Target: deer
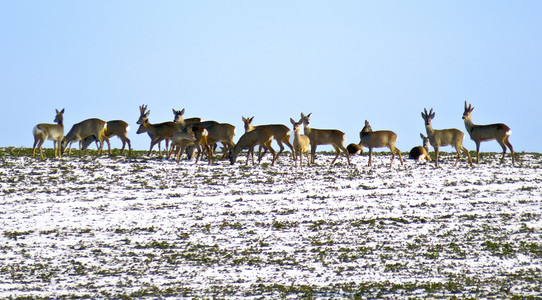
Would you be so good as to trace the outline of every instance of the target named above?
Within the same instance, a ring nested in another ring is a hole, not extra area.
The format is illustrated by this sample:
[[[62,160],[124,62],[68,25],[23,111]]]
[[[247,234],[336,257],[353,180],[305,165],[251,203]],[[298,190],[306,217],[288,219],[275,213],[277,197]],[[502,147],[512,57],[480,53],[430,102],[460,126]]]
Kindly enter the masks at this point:
[[[335,157],[331,163],[332,166],[340,154],[341,150],[345,153],[349,166],[350,164],[350,160],[349,153],[343,145],[345,138],[345,134],[339,130],[329,129],[314,129],[309,127],[310,123],[310,116],[313,114],[311,113],[305,116],[302,112],[300,122],[302,122],[304,126],[304,134],[309,137],[311,148],[311,163],[314,164],[315,157],[316,153],[316,149],[318,145],[332,145],[337,152]]]
[[[293,149],[294,159],[294,164],[296,164],[295,156],[299,155],[299,165],[302,169],[303,165],[302,164],[302,159],[303,153],[306,153],[307,163],[309,167],[311,166],[309,154],[310,150],[310,139],[305,135],[300,133],[302,121],[296,122],[290,117],[290,122],[292,123],[294,131]]]
[[[349,154],[351,155],[355,155],[362,154],[363,152],[363,147],[359,146],[359,145],[354,143],[350,143],[346,148]]]
[[[254,166],[254,157],[253,159],[254,147],[257,145],[261,145],[265,148],[270,151],[273,157],[271,165],[274,165],[275,159],[276,159],[275,152],[271,146],[271,143],[273,139],[273,135],[272,132],[264,128],[259,128],[248,132],[245,132],[240,138],[236,145],[229,150],[228,155],[229,160],[232,165],[235,163],[238,156],[243,149],[248,148],[246,164],[244,165],[248,165],[248,162],[251,156],[252,158],[252,163]],[[258,163],[260,163],[262,157],[260,156],[258,159]]]
[[[208,161],[210,165],[211,161],[210,148],[208,145],[207,140],[208,133],[207,130],[200,126],[190,125],[179,132],[175,133],[172,139],[172,149],[177,146],[175,156],[178,163],[182,154],[186,150],[191,147],[198,149],[198,153],[196,157],[195,163],[197,164],[203,152],[206,152],[208,156]],[[188,159],[191,159],[191,154],[187,150]]]
[[[79,153],[81,156],[82,148],[82,143],[84,139],[90,136],[96,136],[100,144],[98,151],[98,155],[101,155],[104,143],[105,140],[109,145],[109,140],[105,134],[105,132],[107,129],[107,123],[100,119],[94,118],[90,118],[92,119],[87,119],[79,123],[73,125],[71,129],[62,140],[62,152],[64,152],[67,146],[69,149],[68,155],[71,155],[71,146],[74,141],[79,141]]]
[[[454,128],[448,129],[436,130],[432,128],[431,121],[435,116],[432,107],[429,113],[427,111],[424,107],[424,112],[421,113],[422,117],[424,120],[428,139],[430,143],[434,149],[436,158],[435,159],[435,166],[438,167],[439,150],[441,146],[446,146],[451,145],[456,149],[457,153],[457,159],[454,166],[456,166],[461,158],[461,150],[468,156],[469,163],[471,167],[473,166],[470,154],[467,149],[463,145],[464,133],[459,130]]]
[[[217,143],[219,142],[223,144],[224,154],[225,158],[228,154],[229,150],[233,148],[236,144],[233,142],[233,138],[235,135],[235,126],[228,123],[219,123],[215,121],[206,121],[194,124],[207,130],[208,133],[207,138],[207,142],[210,148],[209,152],[212,156]]]
[[[32,157],[35,157],[36,148],[38,148],[40,152],[41,159],[44,159],[42,148],[43,143],[47,140],[53,140],[54,144],[54,157],[61,157],[61,144],[64,134],[63,114],[65,110],[57,111],[59,110],[55,108],[56,114],[54,121],[57,124],[52,124],[42,123],[38,124],[33,128],[33,132],[34,140]]]
[[[122,147],[120,151],[121,156],[125,148],[126,144],[128,144],[128,155],[130,156],[132,151],[130,139],[126,136],[130,128],[128,124],[124,121],[120,120],[113,120],[107,122],[107,128],[105,132],[105,136],[109,139],[114,136],[117,136],[122,142]],[[83,139],[82,144],[82,150],[86,150],[92,142],[96,142],[96,146],[98,147],[98,140],[96,136],[92,135],[87,137]],[[111,151],[109,141],[108,142],[108,151],[111,155]]]
[[[140,111],[140,116],[137,122],[140,125],[137,131],[137,134],[145,133],[146,131],[151,139],[150,149],[147,155],[150,157],[154,145],[158,144],[159,152],[160,157],[161,155],[160,142],[165,139],[166,145],[166,152],[168,154],[169,142],[175,133],[180,131],[180,126],[174,122],[166,122],[154,124],[151,124],[148,119],[149,113],[150,115],[150,110],[147,111],[147,105],[142,105],[139,107]]]
[[[292,158],[296,161],[296,156],[294,153],[294,149],[292,145],[289,141],[290,137],[290,131],[288,127],[284,125],[280,124],[276,124],[262,125],[254,126],[252,123],[254,117],[249,118],[241,117],[244,124],[245,132],[253,130],[257,128],[264,128],[272,132],[273,136],[275,140],[279,146],[279,150],[277,153],[277,161],[279,156],[283,152],[284,148],[283,143],[291,149],[292,153]],[[263,156],[266,152],[265,150],[263,154],[261,154],[262,146],[260,146],[259,151],[259,155]]]
[[[466,129],[469,134],[471,139],[475,142],[477,155],[477,164],[479,164],[479,152],[481,142],[495,140],[499,143],[503,150],[501,162],[504,162],[507,148],[511,150],[512,166],[515,163],[513,147],[509,141],[509,138],[512,132],[508,126],[502,123],[491,124],[487,125],[475,125],[472,120],[471,115],[474,108],[470,103],[467,107],[467,101],[465,101],[465,106],[462,118],[464,121]]]
[[[179,124],[181,131],[188,132],[192,132],[197,141],[188,145],[184,148],[189,159],[191,158],[194,151],[196,149],[198,150],[198,154],[196,158],[196,164],[201,156],[202,151],[208,152],[207,140],[207,136],[208,132],[200,126],[196,125],[201,122],[201,118],[196,117],[185,119],[183,117],[185,111],[184,107],[182,110],[178,110],[172,109],[174,116],[173,122]],[[174,151],[174,147],[176,144],[172,143],[170,153]],[[176,156],[180,157],[181,153],[180,154],[178,149],[176,152]]]
[[[390,168],[392,167],[396,152],[399,157],[402,166],[403,162],[400,150],[394,146],[397,139],[397,134],[392,131],[387,130],[373,131],[368,121],[365,119],[365,125],[362,129],[360,133],[360,139],[359,146],[369,148],[369,159],[368,166],[372,166],[372,158],[373,148],[386,147],[390,149],[392,156],[390,164]]]
[[[421,147],[419,146],[413,147],[409,153],[409,159],[414,159],[420,161],[425,161],[425,160],[429,161],[431,160],[428,154],[429,150],[429,146],[430,144],[429,140],[426,136],[421,133],[420,134],[420,138],[421,137],[423,142]]]

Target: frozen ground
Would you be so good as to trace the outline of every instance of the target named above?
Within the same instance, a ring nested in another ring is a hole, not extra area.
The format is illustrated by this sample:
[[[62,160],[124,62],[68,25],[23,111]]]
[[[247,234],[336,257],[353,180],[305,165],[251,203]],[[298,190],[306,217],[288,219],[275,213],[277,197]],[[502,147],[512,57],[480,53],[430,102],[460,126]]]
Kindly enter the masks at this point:
[[[343,157],[330,169],[331,155],[319,154],[316,167],[292,168],[289,157],[282,156],[277,166],[270,166],[267,157],[262,165],[244,167],[244,156],[235,166],[221,160],[212,165],[184,161],[179,164],[167,160],[138,157],[129,161],[124,156],[102,157],[84,156],[42,161],[13,153],[13,149],[0,149],[0,297],[59,298],[63,297],[150,298],[180,297],[213,298],[295,298],[308,296],[319,298],[476,297],[521,298],[542,296],[542,155],[521,153],[517,167],[498,163],[498,155],[485,155],[481,164],[471,169],[464,161],[454,168],[452,155],[445,155],[440,168],[407,160],[403,167],[396,161],[392,169],[387,168],[390,155],[376,155],[373,168],[367,166],[367,156],[354,157],[349,167]]]

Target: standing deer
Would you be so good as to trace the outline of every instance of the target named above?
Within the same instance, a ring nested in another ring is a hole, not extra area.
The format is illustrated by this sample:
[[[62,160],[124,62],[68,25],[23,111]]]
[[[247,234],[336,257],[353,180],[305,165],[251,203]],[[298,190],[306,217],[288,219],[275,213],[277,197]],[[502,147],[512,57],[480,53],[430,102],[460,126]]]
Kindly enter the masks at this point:
[[[139,107],[140,111],[140,116],[137,122],[140,125],[137,131],[137,134],[145,133],[146,131],[151,139],[150,149],[147,155],[150,157],[152,149],[158,143],[159,153],[161,157],[160,141],[165,140],[166,144],[166,153],[168,153],[169,142],[173,136],[176,132],[180,131],[180,126],[174,122],[166,122],[154,124],[151,124],[148,119],[149,113],[150,115],[150,110],[147,111],[147,105],[143,105]]]
[[[253,130],[257,128],[263,128],[268,130],[272,132],[274,138],[279,146],[279,150],[277,153],[277,159],[284,149],[283,143],[287,145],[292,152],[292,156],[295,162],[296,158],[294,154],[294,150],[292,145],[289,141],[290,137],[290,131],[288,127],[284,125],[280,124],[276,124],[262,125],[254,126],[252,123],[254,117],[248,118],[242,117],[244,124],[245,132]],[[260,146],[259,151],[259,155],[263,156],[266,152],[265,150],[263,154],[261,154],[262,146]]]
[[[340,154],[341,150],[344,152],[347,158],[348,164],[350,163],[349,153],[343,145],[345,138],[344,133],[338,130],[322,129],[314,129],[309,127],[309,120],[312,113],[310,113],[306,116],[301,112],[301,118],[300,122],[302,122],[304,126],[304,134],[309,137],[310,141],[311,149],[311,162],[313,165],[316,153],[316,149],[318,145],[332,145],[337,152],[335,157],[331,163],[331,165],[334,163]]]
[[[497,140],[503,151],[501,162],[504,162],[507,147],[511,150],[512,164],[515,163],[513,147],[509,141],[509,138],[512,132],[508,126],[502,123],[486,125],[475,125],[471,118],[471,114],[474,108],[470,103],[467,107],[467,103],[465,100],[465,109],[462,117],[464,121],[466,129],[472,140],[476,143],[477,159],[477,165],[479,162],[479,151],[481,142],[486,141]]]
[[[421,113],[423,120],[424,118],[426,130],[430,144],[433,146],[435,153],[435,164],[437,168],[438,166],[439,150],[440,146],[444,146],[451,145],[456,149],[457,153],[457,158],[455,165],[456,167],[461,157],[461,150],[468,156],[469,163],[472,167],[472,161],[470,155],[468,151],[463,145],[464,134],[460,130],[456,129],[450,129],[436,130],[432,128],[431,121],[435,116],[432,108],[428,114],[427,111],[424,107],[424,112]]]
[[[197,140],[193,143],[186,146],[185,149],[189,160],[192,156],[193,153],[197,148],[198,152],[195,163],[197,163],[204,149],[206,153],[208,152],[207,139],[207,131],[200,126],[196,125],[201,122],[201,118],[196,117],[185,119],[183,117],[185,111],[184,107],[182,110],[178,110],[172,109],[174,116],[173,122],[179,124],[181,131],[192,132]],[[183,154],[178,152],[180,150],[176,150],[176,156],[179,157]],[[174,151],[174,142],[172,145],[170,153]]]
[[[64,152],[67,146],[69,149],[68,155],[71,155],[71,146],[74,141],[79,141],[79,154],[81,155],[82,148],[82,144],[84,139],[90,136],[94,136],[98,137],[98,141],[100,142],[100,146],[98,150],[98,155],[101,155],[104,143],[105,140],[109,145],[109,140],[105,134],[107,127],[107,123],[104,121],[96,118],[92,118],[83,121],[79,123],[73,125],[71,129],[62,141],[62,152]]]
[[[294,132],[293,148],[294,160],[294,165],[296,160],[295,156],[299,155],[300,167],[302,167],[302,158],[304,152],[307,158],[307,163],[309,167],[311,166],[309,154],[310,148],[310,139],[305,135],[300,133],[301,126],[302,122],[295,122],[291,117],[290,120],[293,126]]]
[[[377,131],[373,131],[368,121],[365,119],[365,125],[360,133],[360,141],[359,146],[365,147],[369,148],[369,160],[368,165],[372,167],[372,158],[373,148],[386,147],[390,149],[392,156],[390,164],[391,169],[393,162],[396,152],[403,166],[403,162],[400,150],[395,147],[395,143],[397,139],[397,135],[392,131],[387,130]]]
[[[53,140],[54,144],[54,157],[61,157],[61,143],[64,136],[64,131],[63,118],[64,108],[60,111],[56,109],[56,114],[54,122],[58,124],[51,124],[41,123],[36,125],[33,129],[34,142],[33,147],[33,152],[32,157],[36,157],[35,156],[36,147],[40,150],[40,155],[42,159],[44,158],[42,148],[43,143],[47,140]]]
[[[131,155],[132,150],[131,145],[130,139],[126,136],[130,128],[128,124],[124,121],[120,120],[113,120],[107,122],[107,128],[105,132],[105,136],[109,139],[114,136],[117,136],[122,142],[122,147],[120,151],[121,156],[125,147],[128,143],[128,155]],[[83,139],[82,144],[82,150],[87,149],[92,142],[96,142],[98,148],[98,140],[96,136],[92,135]],[[108,153],[111,154],[111,152],[109,140],[105,140],[108,144]]]
[[[274,165],[275,159],[275,152],[271,146],[271,143],[273,139],[273,135],[271,131],[263,128],[258,128],[243,134],[235,146],[229,150],[228,156],[231,164],[234,164],[238,156],[243,149],[248,148],[246,165],[248,165],[249,157],[252,157],[252,162],[254,166],[254,157],[253,159],[254,147],[256,145],[261,145],[265,148],[270,151],[273,157],[272,160],[272,165]],[[261,155],[258,159],[259,163],[261,160]]]
[[[211,146],[210,153],[213,154],[215,148],[217,143],[222,142],[224,151],[224,157],[226,157],[229,152],[235,145],[233,141],[233,137],[235,136],[235,126],[227,123],[219,123],[215,121],[205,121],[200,123],[196,123],[195,125],[200,126],[207,130],[208,134],[207,137],[207,141],[210,148]]]
[[[421,133],[420,134],[420,138],[421,136],[423,142],[421,147],[419,146],[413,147],[409,153],[409,159],[414,159],[420,161],[425,161],[425,160],[429,161],[431,160],[428,154],[429,150],[429,139]]]

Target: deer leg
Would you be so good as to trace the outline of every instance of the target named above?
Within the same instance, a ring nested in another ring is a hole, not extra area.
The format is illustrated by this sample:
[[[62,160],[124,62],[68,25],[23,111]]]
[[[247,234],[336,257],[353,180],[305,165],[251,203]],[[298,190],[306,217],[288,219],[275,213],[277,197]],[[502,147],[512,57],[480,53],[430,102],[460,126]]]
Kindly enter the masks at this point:
[[[466,154],[468,158],[470,166],[473,167],[472,160],[469,152],[462,144],[461,148],[462,146],[462,149]]]
[[[514,153],[513,147],[509,141],[509,136],[507,135],[504,140],[504,142],[509,149],[510,149],[512,158],[512,164],[516,163],[515,162]]]
[[[434,147],[435,155],[436,159],[435,160],[435,166],[438,167],[439,151],[439,147]]]
[[[371,147],[369,147],[369,157],[368,166],[372,166],[372,158],[373,148]]]
[[[283,142],[291,149],[292,153],[292,156],[295,163],[296,160],[296,155],[294,149],[294,148],[290,142],[286,139]]]
[[[312,142],[311,143],[311,163],[314,164],[316,152],[316,149],[317,145]]]
[[[349,157],[350,155],[346,148],[342,145],[339,146],[339,147],[345,154],[347,158],[348,163],[350,166],[351,162],[350,164],[350,159]]]
[[[336,160],[339,156],[341,151],[340,152],[340,148],[334,145],[332,146],[334,147],[336,151],[336,155],[332,162],[331,163],[332,166]]]
[[[476,146],[477,158],[477,162],[475,163],[479,164],[479,158],[480,146],[481,142],[479,141],[477,141],[475,142]]]
[[[395,152],[396,151],[401,163],[401,165],[403,165],[403,161],[402,157],[401,152],[398,148],[394,147],[395,148]]]

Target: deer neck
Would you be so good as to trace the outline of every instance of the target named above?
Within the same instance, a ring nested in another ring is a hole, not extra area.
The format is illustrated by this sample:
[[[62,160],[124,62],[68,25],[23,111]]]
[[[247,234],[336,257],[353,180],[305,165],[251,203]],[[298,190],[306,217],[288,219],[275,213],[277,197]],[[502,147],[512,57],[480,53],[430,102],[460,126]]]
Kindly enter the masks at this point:
[[[465,116],[464,121],[466,129],[469,133],[473,130],[472,129],[475,125],[472,120],[470,116],[466,117]]]

